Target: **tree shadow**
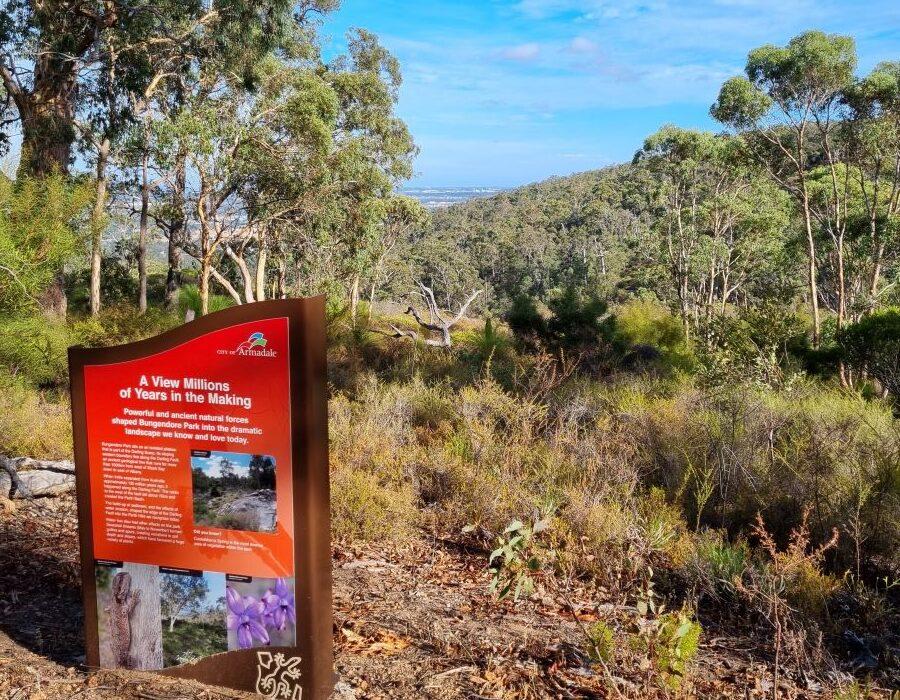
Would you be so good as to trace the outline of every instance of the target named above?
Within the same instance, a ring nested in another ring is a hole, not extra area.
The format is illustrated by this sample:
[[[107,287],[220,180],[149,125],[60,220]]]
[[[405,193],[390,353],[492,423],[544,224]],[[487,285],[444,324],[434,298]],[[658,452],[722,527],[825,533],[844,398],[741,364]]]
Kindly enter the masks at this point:
[[[31,503],[16,502],[16,511],[0,515],[0,629],[18,644],[57,663],[69,665],[84,663],[83,610],[81,596],[77,538],[74,526],[74,499],[64,498],[52,504],[38,499]]]

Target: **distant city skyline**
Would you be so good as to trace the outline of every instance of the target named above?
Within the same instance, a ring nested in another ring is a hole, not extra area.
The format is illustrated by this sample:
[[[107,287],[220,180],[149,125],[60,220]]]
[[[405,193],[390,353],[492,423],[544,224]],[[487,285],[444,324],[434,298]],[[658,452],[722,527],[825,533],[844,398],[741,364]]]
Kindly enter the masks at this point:
[[[690,128],[720,129],[707,113],[724,79],[741,73],[749,50],[766,43],[782,44],[809,28],[851,35],[856,39],[861,72],[866,73],[880,61],[900,59],[900,4],[881,0],[866,3],[865,7],[833,0],[711,0],[680,2],[665,0],[500,0],[482,1],[344,0],[340,9],[325,19],[323,28],[330,52],[343,51],[345,31],[356,26],[373,31],[401,62],[404,78],[399,109],[421,148],[412,187],[509,187],[629,160],[647,135],[667,122]]]

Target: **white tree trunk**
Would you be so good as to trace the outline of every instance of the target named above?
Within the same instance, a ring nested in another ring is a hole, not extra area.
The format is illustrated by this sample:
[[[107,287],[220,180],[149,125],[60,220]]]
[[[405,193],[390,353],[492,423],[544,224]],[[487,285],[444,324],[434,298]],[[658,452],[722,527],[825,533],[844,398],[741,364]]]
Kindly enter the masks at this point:
[[[140,591],[140,599],[131,616],[131,657],[137,670],[157,670],[163,668],[162,639],[162,628],[160,604],[160,586],[158,568],[155,566],[125,562],[123,570],[131,575],[131,591]]]

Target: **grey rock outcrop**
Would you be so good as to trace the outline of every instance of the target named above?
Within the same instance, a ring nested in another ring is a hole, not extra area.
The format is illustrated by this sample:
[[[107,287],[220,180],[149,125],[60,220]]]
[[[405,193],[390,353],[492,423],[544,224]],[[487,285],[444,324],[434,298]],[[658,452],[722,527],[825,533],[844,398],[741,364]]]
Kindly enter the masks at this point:
[[[73,491],[75,487],[75,468],[73,462],[66,460],[57,461],[37,460],[26,457],[10,458],[0,456],[0,496],[19,499],[28,497],[55,496]],[[18,482],[13,490],[13,474],[15,474]]]

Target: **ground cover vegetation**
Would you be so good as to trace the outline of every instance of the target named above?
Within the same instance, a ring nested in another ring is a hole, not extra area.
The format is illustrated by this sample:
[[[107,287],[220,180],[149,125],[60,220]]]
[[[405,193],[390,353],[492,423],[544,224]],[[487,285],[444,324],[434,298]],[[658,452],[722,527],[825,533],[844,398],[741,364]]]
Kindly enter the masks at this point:
[[[329,300],[333,521],[340,548],[388,546],[407,552],[454,547],[479,565],[482,601],[495,615],[545,614],[552,599],[568,620],[566,649],[541,678],[574,667],[586,669],[578,682],[600,697],[669,697],[704,692],[703,655],[719,638],[739,638],[763,666],[753,685],[718,688],[741,696],[884,697],[900,685],[897,626],[900,597],[900,285],[900,62],[887,62],[860,76],[852,38],[812,32],[749,52],[745,75],[726,81],[711,111],[723,130],[712,134],[666,126],[647,138],[631,163],[540,183],[429,214],[395,189],[411,172],[416,145],[394,110],[401,78],[398,62],[365,30],[351,34],[346,55],[325,61],[317,22],[333,3],[175,3],[10,3],[0,29],[5,124],[24,135],[19,169],[0,181],[0,454],[61,459],[70,453],[65,347],[124,343],[180,324],[186,316],[271,298],[326,292]],[[503,671],[471,661],[488,688]],[[347,621],[341,644],[356,643]]]

